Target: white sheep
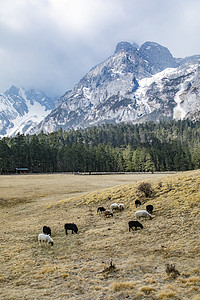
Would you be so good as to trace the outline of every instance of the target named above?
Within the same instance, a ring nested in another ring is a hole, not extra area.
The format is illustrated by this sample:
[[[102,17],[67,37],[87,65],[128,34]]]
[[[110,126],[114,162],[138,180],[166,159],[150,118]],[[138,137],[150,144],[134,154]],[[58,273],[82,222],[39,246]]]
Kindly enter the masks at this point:
[[[41,246],[41,242],[45,242],[47,244],[45,245],[51,244],[53,247],[53,238],[52,240],[51,236],[50,236],[42,233],[38,235],[38,241]]]
[[[110,208],[112,211],[117,210],[119,209],[119,205],[116,203],[114,203],[110,205]]]
[[[138,217],[143,217],[147,218],[152,219],[151,214],[150,214],[145,210],[140,210],[135,212],[136,219],[140,218]]]
[[[124,204],[120,203],[118,206],[119,210],[124,210],[125,206],[124,208]]]

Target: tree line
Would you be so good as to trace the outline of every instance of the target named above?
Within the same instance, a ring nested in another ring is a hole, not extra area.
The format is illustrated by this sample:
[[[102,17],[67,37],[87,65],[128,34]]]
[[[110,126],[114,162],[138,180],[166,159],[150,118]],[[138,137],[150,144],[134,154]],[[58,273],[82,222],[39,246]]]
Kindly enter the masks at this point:
[[[37,135],[28,135],[18,134],[14,137],[5,137],[0,140],[0,173],[7,173],[12,172],[18,167],[26,167],[32,172],[144,172],[167,171],[182,171],[200,168],[200,121],[194,122],[187,120],[182,121],[162,121],[158,123],[149,122],[140,124],[125,123],[115,124],[105,124],[101,126],[95,126],[84,129],[65,131],[61,129],[59,131],[47,134],[42,132]]]

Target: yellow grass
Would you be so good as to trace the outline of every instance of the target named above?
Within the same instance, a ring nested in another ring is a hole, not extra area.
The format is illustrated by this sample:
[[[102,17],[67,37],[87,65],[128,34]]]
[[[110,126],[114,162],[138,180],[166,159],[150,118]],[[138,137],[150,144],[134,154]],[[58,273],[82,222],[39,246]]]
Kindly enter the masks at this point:
[[[51,174],[47,175],[22,175],[0,176],[0,221],[1,227],[0,250],[0,299],[102,299],[182,299],[199,299],[200,289],[200,240],[199,236],[200,222],[199,216],[200,206],[200,170],[173,174],[90,175]],[[134,203],[136,199],[140,199],[144,204],[139,208],[144,208],[148,204],[153,204],[155,209],[152,220],[140,220],[145,229],[128,232],[128,221],[133,220],[136,209]],[[101,215],[97,215],[97,206],[103,206],[108,209],[112,202],[120,202],[125,204],[126,209],[121,212],[115,212],[113,218],[105,218]],[[43,225],[51,226],[54,243],[53,247],[38,246],[37,235],[42,232]],[[149,199],[138,193],[137,187],[143,180],[151,183],[155,194]],[[65,222],[75,222],[79,228],[79,234],[65,236],[64,227]],[[180,275],[166,274],[166,264],[173,264]],[[116,268],[109,268],[111,259]]]

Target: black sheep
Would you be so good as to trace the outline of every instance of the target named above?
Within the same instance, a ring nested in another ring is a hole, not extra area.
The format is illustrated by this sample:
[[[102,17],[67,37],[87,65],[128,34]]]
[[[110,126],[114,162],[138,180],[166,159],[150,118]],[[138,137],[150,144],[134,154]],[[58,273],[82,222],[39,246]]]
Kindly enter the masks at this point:
[[[153,210],[153,205],[147,205],[146,207],[146,211],[151,214],[152,214]]]
[[[100,212],[101,213],[106,210],[104,207],[98,207],[97,212],[98,214]]]
[[[140,200],[136,200],[135,203],[135,205],[136,207],[141,205],[141,204]]]
[[[134,226],[136,231],[138,227],[142,229],[143,229],[143,225],[138,221],[130,221],[128,222],[129,228],[129,233],[132,228],[132,231]]]
[[[51,228],[47,226],[43,226],[43,233],[47,235],[51,236]]]
[[[106,210],[103,212],[105,217],[109,217],[112,216],[113,218],[113,214],[110,210]]]
[[[67,230],[72,230],[72,235],[75,231],[76,235],[78,232],[78,226],[77,228],[76,224],[72,223],[66,223],[64,226],[66,234],[67,236],[68,234]]]

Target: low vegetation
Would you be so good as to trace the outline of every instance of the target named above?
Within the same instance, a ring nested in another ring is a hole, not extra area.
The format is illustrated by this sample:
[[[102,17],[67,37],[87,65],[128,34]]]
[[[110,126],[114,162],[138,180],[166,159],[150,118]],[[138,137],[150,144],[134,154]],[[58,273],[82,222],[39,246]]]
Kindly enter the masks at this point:
[[[138,191],[145,195],[146,198],[151,197],[153,193],[153,191],[151,183],[147,182],[141,182],[139,186],[138,187]]]
[[[51,174],[47,175],[23,175],[1,176],[0,181],[1,194],[0,205],[1,241],[0,248],[1,252],[0,281],[1,286],[0,298],[8,300],[15,299],[100,299],[129,299],[133,300],[150,299],[167,300],[165,299],[198,300],[200,293],[200,250],[199,237],[200,221],[199,217],[200,203],[200,170],[174,174],[124,175],[84,175]],[[146,205],[151,203],[154,207],[153,220],[141,219],[144,228],[129,232],[128,227],[128,221],[135,219],[135,201],[139,196],[142,203],[139,209],[145,209]],[[37,239],[38,234],[42,232],[43,225],[51,226],[54,246],[39,246]],[[106,218],[97,212],[98,206],[103,206],[108,209],[112,202],[124,203],[126,210],[114,212],[114,217]],[[64,225],[67,221],[76,223],[80,233],[65,235]],[[138,193],[138,186],[147,181],[151,186],[153,193],[147,197]]]

